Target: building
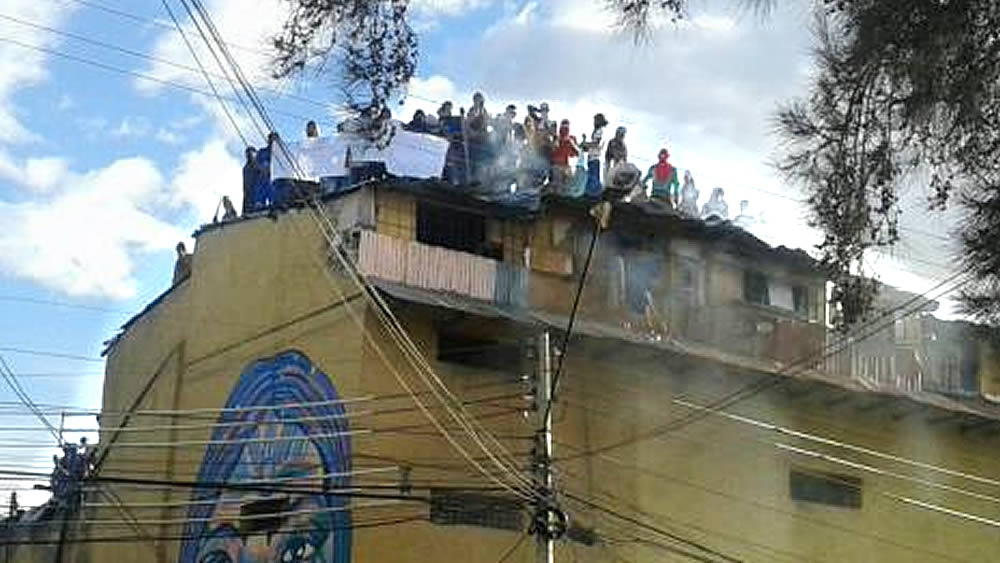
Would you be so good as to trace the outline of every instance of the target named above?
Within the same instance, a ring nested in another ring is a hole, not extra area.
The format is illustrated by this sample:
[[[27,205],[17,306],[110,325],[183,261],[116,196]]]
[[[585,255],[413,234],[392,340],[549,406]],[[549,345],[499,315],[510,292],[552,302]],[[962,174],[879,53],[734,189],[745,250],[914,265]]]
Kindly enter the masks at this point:
[[[571,338],[564,350],[562,339],[596,229],[591,205],[575,199],[544,198],[538,206],[492,200],[430,182],[398,181],[373,184],[327,199],[322,214],[307,208],[210,225],[198,231],[190,277],[181,280],[124,326],[108,347],[100,449],[79,510],[58,509],[6,534],[16,540],[12,561],[238,561],[499,561],[534,561],[533,537],[521,540],[532,514],[508,470],[529,470],[536,424],[526,386],[543,351],[533,344],[548,330],[566,359],[555,408],[554,468],[561,506],[570,517],[570,533],[556,545],[556,561],[747,561],[892,562],[989,560],[995,547],[1000,409],[979,399],[875,388],[827,367],[836,342],[826,331],[826,280],[803,251],[771,247],[728,223],[709,224],[641,204],[616,204],[594,248]],[[375,290],[358,285],[329,242],[335,232]]]

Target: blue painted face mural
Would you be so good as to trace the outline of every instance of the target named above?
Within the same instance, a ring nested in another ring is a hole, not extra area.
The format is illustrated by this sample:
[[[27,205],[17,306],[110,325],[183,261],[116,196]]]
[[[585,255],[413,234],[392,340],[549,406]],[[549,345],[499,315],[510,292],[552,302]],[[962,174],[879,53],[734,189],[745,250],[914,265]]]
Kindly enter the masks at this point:
[[[347,415],[332,382],[301,353],[292,351],[253,363],[242,374],[216,424],[198,475],[198,483],[206,486],[193,491],[179,558],[180,563],[349,563],[351,556],[351,518],[348,499],[330,492],[350,486],[351,451]]]

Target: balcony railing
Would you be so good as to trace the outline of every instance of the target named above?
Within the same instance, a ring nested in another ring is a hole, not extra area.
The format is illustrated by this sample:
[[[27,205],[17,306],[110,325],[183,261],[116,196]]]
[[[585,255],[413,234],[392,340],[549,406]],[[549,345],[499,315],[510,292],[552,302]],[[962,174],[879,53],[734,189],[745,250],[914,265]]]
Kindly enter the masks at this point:
[[[385,235],[364,229],[360,234],[358,253],[359,269],[368,276],[417,288],[447,292],[504,305],[523,305],[527,274],[522,268],[480,256]]]

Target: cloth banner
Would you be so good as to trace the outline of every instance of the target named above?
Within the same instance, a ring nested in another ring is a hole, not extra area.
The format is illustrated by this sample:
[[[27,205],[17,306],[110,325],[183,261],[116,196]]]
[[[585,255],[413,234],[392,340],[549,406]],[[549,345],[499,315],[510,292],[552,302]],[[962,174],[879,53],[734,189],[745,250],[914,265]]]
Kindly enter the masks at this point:
[[[271,161],[271,179],[298,177],[297,171],[307,180],[318,181],[320,177],[335,177],[348,175],[345,159],[347,145],[341,136],[323,137],[298,141],[284,141],[283,144],[287,151],[277,147],[273,151]],[[290,161],[289,157],[294,161],[295,165]]]
[[[271,179],[298,177],[297,171],[308,180],[317,181],[322,177],[341,177],[349,175],[347,159],[349,149],[351,162],[384,162],[388,173],[398,177],[427,179],[441,177],[444,169],[449,144],[447,140],[431,135],[407,132],[397,128],[389,145],[381,149],[369,142],[354,135],[347,134],[300,141],[284,142],[288,154],[279,148],[274,151],[271,160]]]

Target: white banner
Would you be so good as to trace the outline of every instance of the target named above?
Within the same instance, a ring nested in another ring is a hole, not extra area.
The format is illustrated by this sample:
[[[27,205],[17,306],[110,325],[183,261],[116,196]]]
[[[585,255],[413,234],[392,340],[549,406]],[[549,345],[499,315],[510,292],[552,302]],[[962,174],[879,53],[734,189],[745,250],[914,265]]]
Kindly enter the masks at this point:
[[[384,162],[388,173],[398,177],[427,179],[441,177],[445,165],[449,142],[442,138],[431,135],[407,132],[397,128],[396,132],[388,147],[381,150],[371,143],[352,135],[343,135],[283,143],[286,150],[275,146],[271,160],[271,179],[296,178],[300,175],[309,180],[317,181],[322,177],[342,177],[350,175],[346,160],[349,148],[352,162]]]

